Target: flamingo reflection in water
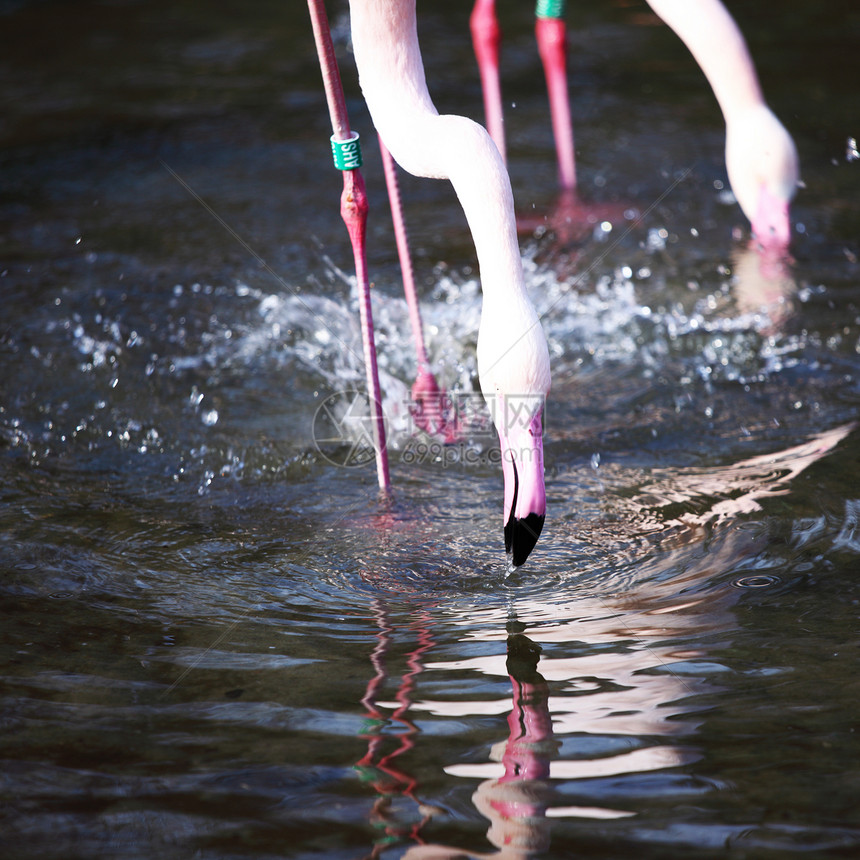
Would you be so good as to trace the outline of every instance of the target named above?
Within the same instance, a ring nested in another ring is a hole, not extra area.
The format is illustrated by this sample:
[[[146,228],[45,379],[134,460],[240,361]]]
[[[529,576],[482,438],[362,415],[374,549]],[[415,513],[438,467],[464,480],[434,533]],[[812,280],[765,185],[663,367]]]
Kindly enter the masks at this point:
[[[632,551],[598,583],[574,581],[546,599],[513,592],[510,604],[463,612],[426,600],[397,631],[387,619],[383,604],[377,604],[379,641],[371,660],[375,672],[364,700],[371,726],[367,755],[359,762],[359,771],[377,792],[371,819],[380,832],[373,855],[400,842],[409,860],[452,858],[524,858],[539,855],[550,845],[554,820],[566,819],[614,822],[623,832],[626,820],[637,816],[638,776],[652,773],[651,790],[710,792],[720,783],[696,766],[703,756],[697,738],[707,705],[705,698],[719,692],[726,669],[718,654],[731,645],[737,623],[734,608],[742,589],[726,578],[763,552],[767,539],[760,532],[738,527],[746,514],[760,510],[765,499],[787,493],[793,480],[832,451],[854,428],[845,425],[772,455],[751,458],[710,474],[710,485],[702,486],[702,473],[657,473],[627,503]],[[422,796],[417,780],[395,766],[395,758],[439,739],[418,733],[416,713],[461,720],[507,716],[507,738],[492,745],[488,761],[449,763],[443,768],[448,777],[477,783],[471,797],[476,813],[491,822],[486,836],[493,850],[480,851],[426,841],[427,824],[446,812]],[[480,678],[508,678],[511,694],[501,699],[440,699],[420,696],[420,679],[433,672],[474,673]],[[502,654],[437,662],[428,661],[434,645],[433,625],[463,627],[465,643],[497,643]],[[394,702],[380,701],[386,677],[385,658],[398,631],[414,639]],[[690,511],[660,525],[658,509],[676,509],[686,501]],[[662,536],[649,546],[636,542],[647,525]],[[386,739],[397,742],[394,752],[382,755]],[[711,499],[708,509],[695,512],[704,497]]]
[[[479,851],[424,841],[422,827],[445,811],[419,800],[416,782],[398,772],[399,794],[418,806],[411,822],[403,824],[404,812],[395,813],[389,787],[385,804],[375,803],[372,817],[375,827],[384,826],[384,837],[377,839],[377,852],[400,839],[414,842],[402,856],[411,860],[430,860],[434,858],[526,858],[541,854],[550,846],[552,819],[563,817],[606,820],[633,817],[633,810],[593,804],[570,805],[568,795],[559,791],[557,785],[581,785],[576,795],[584,801],[589,796],[590,780],[678,768],[700,758],[694,747],[677,744],[648,744],[638,741],[641,736],[694,734],[698,722],[683,719],[696,708],[677,701],[715,690],[704,678],[641,674],[677,660],[667,648],[635,641],[639,636],[655,636],[653,621],[649,629],[630,627],[624,611],[614,614],[622,629],[615,628],[596,617],[559,618],[557,630],[544,627],[528,636],[518,631],[524,626],[515,620],[506,623],[504,656],[441,664],[428,662],[424,671],[476,669],[483,674],[508,674],[511,692],[508,700],[473,702],[412,701],[413,711],[453,717],[507,713],[508,737],[492,747],[488,764],[454,764],[443,768],[449,776],[480,780],[471,798],[477,812],[491,823],[486,835],[494,851]],[[542,646],[533,640],[538,633],[543,641],[571,644],[570,623],[578,624],[579,648],[595,652],[580,658],[545,660],[543,671],[537,671]],[[614,739],[626,752],[588,756],[588,739]],[[570,759],[561,757],[564,735],[583,742],[583,753]],[[560,691],[574,687],[576,696],[551,695],[550,683]],[[608,605],[598,602],[590,611],[606,617]],[[589,683],[607,687],[588,691]],[[595,636],[590,627],[595,624],[602,632]],[[377,714],[386,705],[376,702]],[[386,771],[392,773],[389,756]],[[398,694],[399,705],[407,701]]]
[[[507,666],[513,693],[513,706],[508,718],[509,736],[499,753],[505,769],[503,777],[482,782],[472,799],[477,809],[493,823],[487,837],[500,851],[496,854],[476,853],[474,857],[525,857],[549,845],[549,823],[545,811],[552,792],[547,782],[550,763],[559,748],[553,736],[548,684],[536,670],[541,648],[519,632],[507,638]],[[370,817],[371,825],[379,832],[370,856],[375,858],[386,848],[402,840],[418,843],[407,850],[403,858],[464,857],[464,851],[424,843],[420,830],[434,817],[444,814],[443,810],[418,799],[416,779],[398,768],[393,760],[414,748],[419,731],[406,713],[413,704],[414,680],[423,670],[422,657],[434,644],[429,628],[431,619],[426,611],[418,612],[410,627],[416,635],[417,646],[409,652],[407,672],[400,679],[394,712],[386,719],[377,700],[387,678],[385,657],[396,631],[389,625],[383,604],[377,601],[378,644],[371,658],[375,672],[362,703],[366,708],[369,728],[367,753],[355,766],[364,781],[372,785],[377,794]],[[399,744],[392,752],[382,755],[386,726],[393,724],[406,730],[399,733]],[[397,798],[410,800],[414,809],[398,808]]]

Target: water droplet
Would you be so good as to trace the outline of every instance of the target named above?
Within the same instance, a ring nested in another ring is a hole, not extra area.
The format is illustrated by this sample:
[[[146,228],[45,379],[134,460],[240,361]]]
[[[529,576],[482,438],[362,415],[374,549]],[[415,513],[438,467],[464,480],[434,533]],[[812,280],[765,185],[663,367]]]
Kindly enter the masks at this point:
[[[201,419],[204,425],[209,426],[213,426],[217,423],[219,416],[217,410],[211,408],[211,410],[204,412]]]
[[[668,231],[664,228],[651,228],[648,233],[646,245],[648,249],[652,251],[665,249],[666,244],[666,240],[668,236]]]
[[[781,581],[778,576],[770,574],[754,574],[735,579],[732,583],[733,587],[744,588],[762,588],[777,584]]]
[[[204,473],[204,478],[202,483],[198,487],[198,495],[202,496],[207,493],[215,476],[213,471],[207,469]]]

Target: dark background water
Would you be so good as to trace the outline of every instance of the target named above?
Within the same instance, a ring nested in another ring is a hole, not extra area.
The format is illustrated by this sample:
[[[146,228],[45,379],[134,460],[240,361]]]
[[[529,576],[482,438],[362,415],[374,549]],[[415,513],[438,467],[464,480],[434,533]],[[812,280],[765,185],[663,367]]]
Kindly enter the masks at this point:
[[[506,579],[500,527],[501,478],[484,437],[445,450],[422,446],[397,422],[414,370],[378,157],[348,53],[346,4],[330,4],[353,124],[363,133],[371,212],[369,257],[392,439],[393,501],[378,500],[372,468],[343,468],[344,447],[323,452],[314,441],[315,416],[325,399],[362,386],[348,244],[337,211],[341,180],[329,163],[327,117],[305,4],[267,2],[66,2],[0,4],[0,301],[0,699],[3,856],[15,857],[418,857],[424,844],[492,854],[507,835],[526,852],[561,857],[854,857],[860,849],[858,742],[858,440],[860,168],[849,147],[858,125],[860,12],[849,2],[730,3],[750,43],[769,102],[797,140],[805,183],[796,200],[791,264],[763,272],[738,209],[726,198],[722,120],[704,79],[679,41],[638,2],[571,3],[570,71],[582,197],[595,206],[643,211],[642,220],[574,235],[553,219],[556,169],[529,4],[501,4],[510,168],[519,214],[549,228],[522,235],[528,281],[553,349],[554,381],[546,428],[549,512],[545,533],[526,569]],[[474,384],[474,340],[480,304],[466,223],[447,184],[402,178],[432,358],[443,383],[467,396]],[[420,3],[420,32],[430,88],[440,110],[482,117],[481,96],[468,33],[468,3]]]

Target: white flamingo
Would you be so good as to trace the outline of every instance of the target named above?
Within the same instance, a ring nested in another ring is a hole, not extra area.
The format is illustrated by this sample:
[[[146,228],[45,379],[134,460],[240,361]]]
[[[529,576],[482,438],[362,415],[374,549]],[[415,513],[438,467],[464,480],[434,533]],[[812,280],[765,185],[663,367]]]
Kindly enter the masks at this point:
[[[798,185],[798,158],[793,139],[765,103],[752,58],[740,29],[720,0],[647,0],[656,14],[683,40],[709,81],[726,123],[726,164],[731,187],[742,210],[751,223],[754,238],[765,248],[786,249],[790,240],[789,206]],[[564,192],[573,193],[577,185],[566,71],[566,33],[563,17],[563,2],[539,2],[536,34],[547,82],[559,170],[559,184]],[[470,24],[481,75],[488,127],[503,156],[505,151],[499,78],[499,52],[500,32],[495,13],[495,0],[476,0]]]
[[[547,344],[535,310],[527,294],[517,239],[513,198],[509,179],[501,154],[484,128],[465,117],[438,114],[428,93],[416,30],[415,0],[350,0],[352,39],[361,88],[375,126],[388,150],[402,167],[413,175],[451,180],[466,216],[478,256],[483,295],[483,305],[477,348],[479,379],[500,438],[504,481],[504,529],[506,549],[514,566],[523,564],[536,543],[545,519],[546,505],[543,471],[542,424],[543,405],[551,384]]]
[[[736,23],[719,0],[647,0],[653,9],[686,44],[710,83],[726,122],[726,163],[730,184],[740,207],[751,223],[753,235],[764,247],[786,247],[790,240],[789,206],[798,185],[798,156],[792,138],[766,104],[746,42]]]

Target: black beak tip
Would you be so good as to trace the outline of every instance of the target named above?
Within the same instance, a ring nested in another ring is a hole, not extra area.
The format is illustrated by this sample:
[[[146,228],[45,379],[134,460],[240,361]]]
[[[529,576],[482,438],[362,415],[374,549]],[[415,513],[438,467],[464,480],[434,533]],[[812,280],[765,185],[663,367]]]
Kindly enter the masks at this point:
[[[506,552],[510,555],[512,566],[518,567],[524,564],[537,542],[544,524],[545,515],[532,513],[523,518],[518,518],[511,516],[504,530]]]

